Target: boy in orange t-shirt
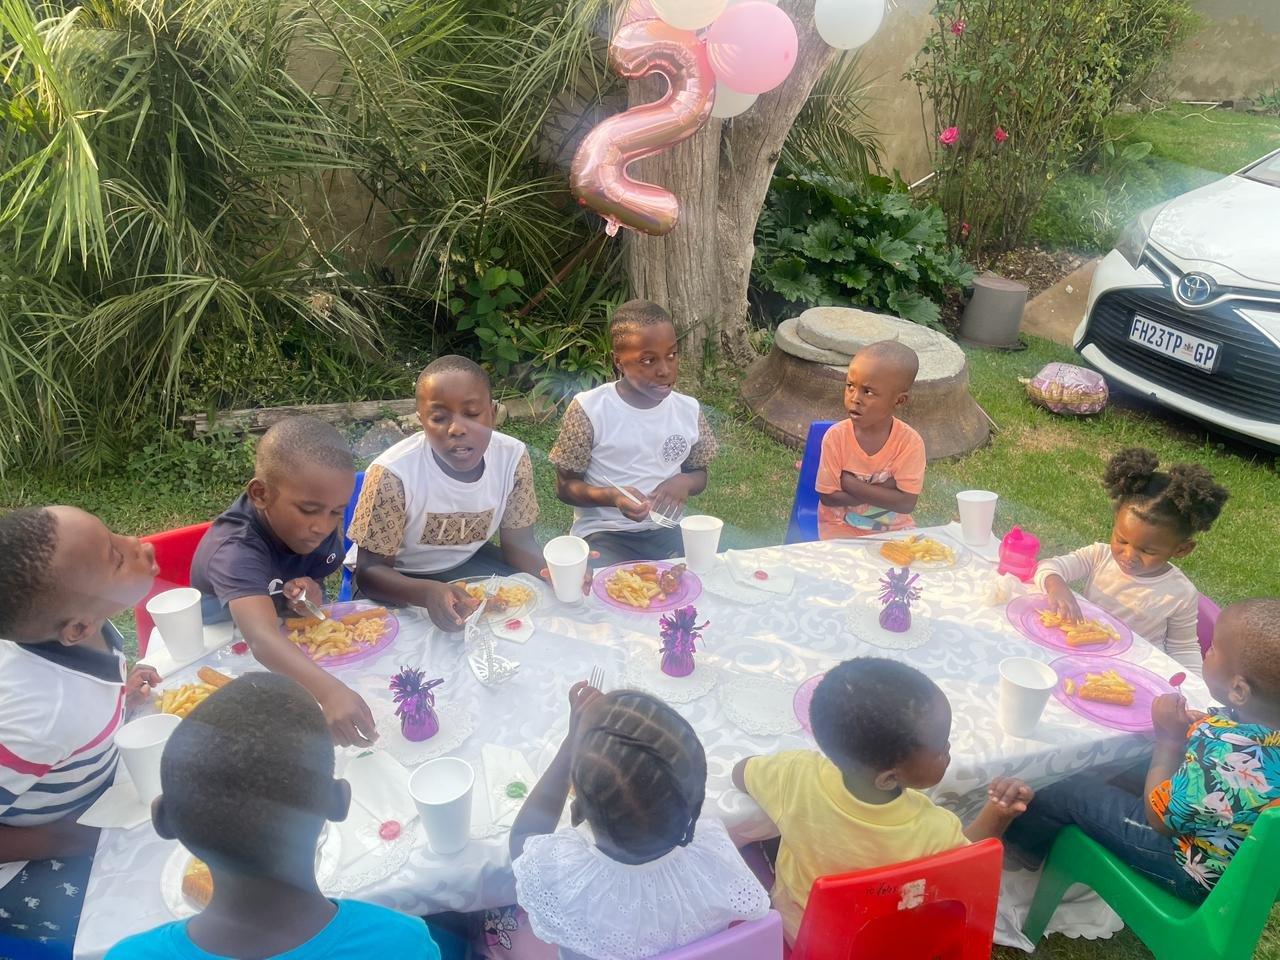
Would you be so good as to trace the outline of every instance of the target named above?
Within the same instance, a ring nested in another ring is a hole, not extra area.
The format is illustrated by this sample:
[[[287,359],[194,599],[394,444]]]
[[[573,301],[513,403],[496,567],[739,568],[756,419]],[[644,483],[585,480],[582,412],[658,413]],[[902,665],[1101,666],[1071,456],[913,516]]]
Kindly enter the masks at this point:
[[[820,539],[850,538],[915,526],[911,515],[923,486],[926,458],[924,443],[919,434],[893,413],[907,401],[919,367],[918,355],[908,347],[895,341],[881,341],[864,346],[854,357],[848,369],[844,397],[848,419],[832,426],[825,435],[816,483],[820,499],[818,522]]]

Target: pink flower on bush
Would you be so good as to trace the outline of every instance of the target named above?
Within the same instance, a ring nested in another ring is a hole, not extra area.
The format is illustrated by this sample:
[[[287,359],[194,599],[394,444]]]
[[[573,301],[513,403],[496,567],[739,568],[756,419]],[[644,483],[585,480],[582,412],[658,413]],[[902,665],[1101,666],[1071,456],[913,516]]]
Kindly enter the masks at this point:
[[[957,127],[952,126],[945,129],[938,137],[938,141],[942,146],[947,147],[955,144],[959,138],[959,132]]]
[[[955,36],[959,37],[963,36],[967,25],[965,20],[961,19],[954,22],[951,26],[951,31]]]
[[[970,225],[966,222],[962,222],[961,227],[961,237],[966,239],[969,235],[970,231]]]
[[[1009,136],[1005,130],[1002,127],[998,126],[993,130],[993,137],[998,144],[1002,144],[1008,140]]]

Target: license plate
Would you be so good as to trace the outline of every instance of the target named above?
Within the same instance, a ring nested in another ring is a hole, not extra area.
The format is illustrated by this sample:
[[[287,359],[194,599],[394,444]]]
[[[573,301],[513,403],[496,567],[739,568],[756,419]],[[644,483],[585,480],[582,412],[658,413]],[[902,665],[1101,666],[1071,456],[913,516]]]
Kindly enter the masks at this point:
[[[1208,372],[1213,372],[1218,361],[1221,348],[1220,344],[1187,334],[1136,314],[1133,319],[1129,336],[1130,340],[1151,350],[1186,364]]]

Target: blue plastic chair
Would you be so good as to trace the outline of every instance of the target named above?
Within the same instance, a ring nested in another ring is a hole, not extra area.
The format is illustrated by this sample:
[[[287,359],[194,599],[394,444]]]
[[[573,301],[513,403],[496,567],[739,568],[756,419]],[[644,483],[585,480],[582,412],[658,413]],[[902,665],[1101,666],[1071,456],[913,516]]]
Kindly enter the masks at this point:
[[[837,421],[814,421],[810,426],[804,450],[785,543],[809,542],[818,540],[817,510],[819,502],[816,484],[823,440],[827,431]]]
[[[365,475],[363,471],[356,473],[353,493],[344,512],[343,523],[343,555],[349,552],[352,542],[347,534],[360,496]],[[342,568],[342,578],[338,601],[343,602],[351,600],[353,592],[353,571],[344,564]]]

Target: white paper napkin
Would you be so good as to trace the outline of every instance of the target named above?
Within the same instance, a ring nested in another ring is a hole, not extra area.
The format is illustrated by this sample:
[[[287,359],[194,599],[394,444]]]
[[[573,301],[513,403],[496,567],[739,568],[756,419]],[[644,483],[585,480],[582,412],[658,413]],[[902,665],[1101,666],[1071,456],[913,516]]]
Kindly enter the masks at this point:
[[[348,818],[337,825],[341,835],[341,867],[345,869],[374,849],[379,844],[378,829],[385,822],[395,820],[405,829],[417,816],[417,811],[408,791],[409,772],[385,751],[374,751],[352,758],[346,765],[343,775],[351,786],[352,802]]]
[[[122,763],[118,767],[117,778],[110,788],[102,794],[94,804],[80,815],[76,823],[100,829],[112,828],[131,829],[150,821],[150,809],[142,802]]]
[[[536,782],[536,778],[526,758],[519,751],[493,744],[483,744],[481,750],[481,757],[484,769],[486,787],[492,819],[495,825],[509,828]],[[506,794],[508,786],[517,782],[524,784],[526,790],[524,797],[511,797]]]
[[[526,616],[511,618],[494,618],[490,625],[493,633],[497,638],[523,644],[527,642],[534,632],[535,626],[532,619]]]
[[[795,577],[785,564],[776,560],[767,560],[756,552],[738,551],[730,550],[723,555],[733,578],[740,583],[773,593],[783,595],[790,594],[794,587]],[[756,578],[756,571],[762,571],[768,576],[764,578]]]

